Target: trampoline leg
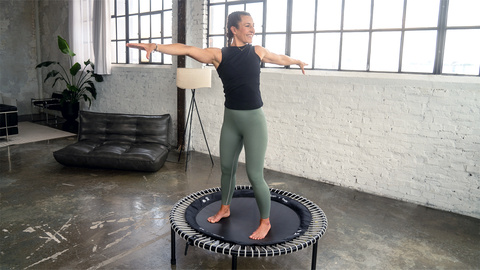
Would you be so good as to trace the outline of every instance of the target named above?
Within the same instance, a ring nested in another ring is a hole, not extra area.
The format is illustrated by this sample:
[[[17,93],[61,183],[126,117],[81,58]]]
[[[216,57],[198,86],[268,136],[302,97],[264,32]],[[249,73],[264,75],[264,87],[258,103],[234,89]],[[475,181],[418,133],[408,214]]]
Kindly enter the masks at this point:
[[[236,270],[237,268],[237,255],[232,255],[232,270]]]
[[[311,269],[314,270],[316,269],[317,254],[318,244],[318,240],[313,246],[312,258],[312,262]]]
[[[171,232],[171,265],[176,265],[176,253],[175,236],[175,232],[172,227]]]

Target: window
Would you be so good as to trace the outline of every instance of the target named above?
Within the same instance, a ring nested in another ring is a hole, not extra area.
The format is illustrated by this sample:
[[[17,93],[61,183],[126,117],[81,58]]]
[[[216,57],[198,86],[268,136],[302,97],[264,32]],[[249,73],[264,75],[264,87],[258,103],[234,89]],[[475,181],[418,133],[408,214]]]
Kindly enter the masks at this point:
[[[445,46],[444,50],[443,67],[442,71],[445,73],[479,75],[480,51],[480,18],[479,14],[480,6],[480,1],[476,0],[453,0],[449,1],[448,14],[446,21]]]
[[[255,45],[261,45],[273,52],[289,55],[307,62],[311,69],[362,71],[440,74],[480,75],[480,17],[477,12],[480,8],[480,1],[475,0],[315,0],[209,0],[209,11],[208,47],[225,47],[224,29],[228,14],[237,10],[244,10],[251,13],[256,25]]]
[[[146,53],[142,50],[126,48],[126,43],[147,43],[172,44],[172,0],[112,0],[111,5],[112,59],[113,63],[117,63],[136,64],[141,63],[172,64],[172,57],[164,54],[152,54],[150,60],[146,59]]]

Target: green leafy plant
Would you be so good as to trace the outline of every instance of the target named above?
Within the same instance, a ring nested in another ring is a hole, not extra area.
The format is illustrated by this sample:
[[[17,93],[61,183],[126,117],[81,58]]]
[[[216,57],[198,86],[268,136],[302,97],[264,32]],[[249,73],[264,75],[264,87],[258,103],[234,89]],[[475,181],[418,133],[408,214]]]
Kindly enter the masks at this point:
[[[66,40],[59,36],[58,37],[58,46],[61,52],[69,56],[70,67],[68,72],[58,61],[46,61],[37,65],[36,68],[48,67],[52,65],[55,65],[61,68],[60,71],[53,69],[46,76],[44,83],[51,78],[55,79],[52,86],[53,88],[58,81],[64,81],[66,85],[66,89],[63,90],[61,103],[74,103],[78,102],[83,98],[84,101],[89,103],[89,108],[91,105],[92,99],[96,99],[97,93],[96,88],[94,84],[93,79],[97,82],[103,82],[103,76],[94,73],[94,63],[91,62],[90,59],[84,62],[84,68],[82,69],[81,65],[77,62],[73,64],[73,57],[75,54],[70,48]]]

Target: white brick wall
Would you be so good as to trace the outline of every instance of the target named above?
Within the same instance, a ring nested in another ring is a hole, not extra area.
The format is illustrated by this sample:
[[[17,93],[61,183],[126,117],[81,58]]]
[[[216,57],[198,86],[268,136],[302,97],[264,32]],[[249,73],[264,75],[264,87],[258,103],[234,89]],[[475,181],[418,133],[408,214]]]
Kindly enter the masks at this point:
[[[269,131],[269,145],[265,162],[266,168],[336,185],[476,217],[480,217],[480,99],[480,78],[424,75],[382,74],[308,71],[306,77],[297,70],[262,69],[261,85]],[[220,81],[215,73],[213,89],[198,91],[197,98],[213,154],[218,155],[218,143],[221,124],[223,95]],[[206,146],[197,128],[194,145],[197,151],[207,152]]]

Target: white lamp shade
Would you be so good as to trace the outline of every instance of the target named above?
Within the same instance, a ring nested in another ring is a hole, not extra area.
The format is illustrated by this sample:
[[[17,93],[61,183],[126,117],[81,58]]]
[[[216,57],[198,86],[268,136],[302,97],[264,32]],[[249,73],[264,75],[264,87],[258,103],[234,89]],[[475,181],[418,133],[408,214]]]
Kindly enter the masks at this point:
[[[177,68],[177,79],[176,81],[177,87],[185,89],[211,88],[211,69],[191,68]]]

